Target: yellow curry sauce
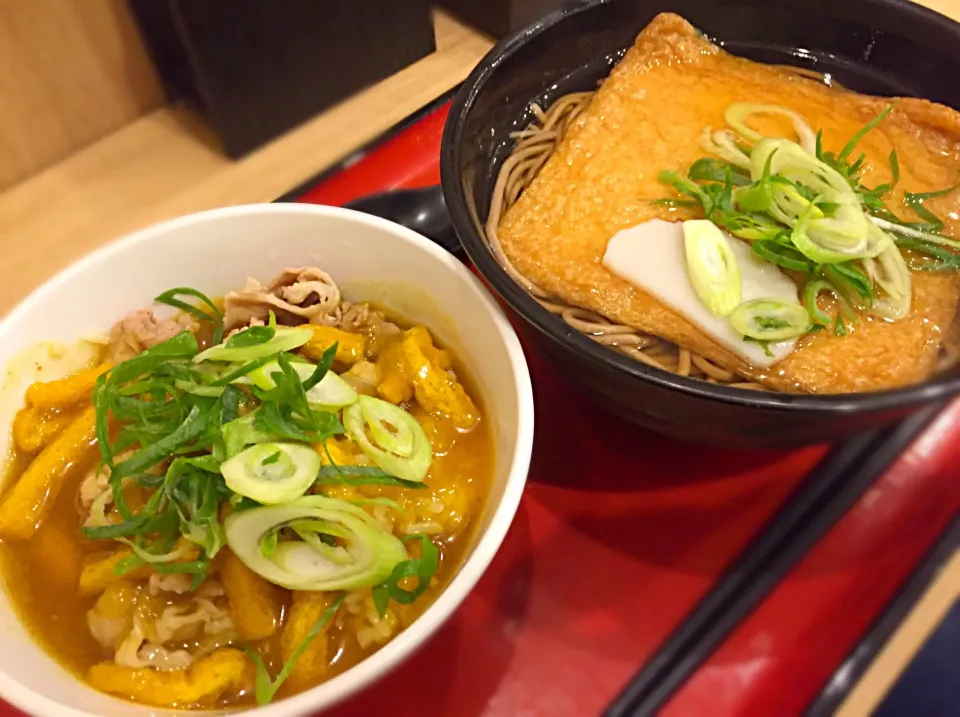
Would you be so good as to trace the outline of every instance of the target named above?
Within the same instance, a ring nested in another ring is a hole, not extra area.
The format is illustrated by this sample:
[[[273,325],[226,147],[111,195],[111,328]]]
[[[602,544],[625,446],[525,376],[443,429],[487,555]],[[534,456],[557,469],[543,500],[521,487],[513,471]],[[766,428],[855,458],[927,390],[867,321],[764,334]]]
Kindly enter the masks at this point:
[[[11,510],[25,510],[13,487],[31,464],[43,461],[44,449],[29,453],[15,447],[50,446],[77,425],[90,402],[89,391],[79,387],[81,400],[47,401],[43,410],[29,404],[17,418],[5,497],[0,507],[0,539],[3,577],[11,600],[24,625],[44,648],[67,669],[99,688],[136,701],[183,707],[253,706],[253,669],[249,659],[239,651],[218,643],[185,670],[158,673],[152,668],[135,669],[113,665],[114,651],[95,640],[87,623],[94,608],[99,620],[128,619],[137,591],[140,615],[159,615],[166,608],[186,607],[194,595],[151,590],[149,565],[120,577],[111,569],[125,548],[111,541],[90,541],[80,535],[84,517],[78,507],[82,480],[100,463],[94,439],[83,442],[84,449],[60,464],[62,483],[54,500],[37,513],[39,523],[16,515],[7,525],[4,520]],[[449,351],[436,348],[426,328],[416,326],[377,346],[372,337],[331,328],[316,328],[315,339],[300,351],[307,358],[314,358],[335,340],[341,342],[333,370],[342,374],[358,361],[375,354],[380,379],[371,394],[406,407],[423,427],[435,454],[422,490],[391,486],[323,484],[323,495],[348,500],[382,496],[395,500],[404,512],[376,505],[364,509],[392,522],[395,535],[425,532],[440,551],[440,565],[426,593],[409,606],[391,601],[384,619],[379,618],[368,587],[350,592],[333,620],[310,645],[276,696],[282,697],[316,685],[360,662],[419,617],[459,568],[487,495],[493,471],[492,435],[473,387]],[[247,568],[225,546],[214,560],[207,581],[221,585],[226,594],[210,598],[225,605],[236,631],[235,642],[254,646],[274,676],[331,600],[326,593],[295,593],[269,583]],[[428,366],[453,369],[456,384],[472,398],[477,415],[464,417],[454,406],[437,405],[411,374],[428,372]],[[365,460],[355,443],[343,436],[326,441],[329,455],[341,466]],[[207,639],[188,630],[163,644],[174,649],[196,650]],[[212,693],[201,684],[218,669],[236,671],[228,689]],[[131,486],[123,492],[133,508],[147,500],[146,490]],[[92,386],[95,370],[66,379]],[[419,548],[408,542],[410,555],[415,558]],[[428,364],[415,365],[418,355]]]

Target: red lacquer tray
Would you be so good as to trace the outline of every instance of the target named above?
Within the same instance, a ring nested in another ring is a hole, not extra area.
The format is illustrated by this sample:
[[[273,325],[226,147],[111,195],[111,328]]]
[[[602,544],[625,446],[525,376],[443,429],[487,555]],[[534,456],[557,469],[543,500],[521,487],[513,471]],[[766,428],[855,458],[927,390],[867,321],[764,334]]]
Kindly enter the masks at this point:
[[[694,446],[645,431],[604,413],[574,392],[537,354],[528,349],[537,409],[536,442],[528,487],[513,526],[489,570],[455,616],[422,651],[377,685],[331,712],[336,717],[390,714],[394,717],[471,717],[475,715],[583,717],[600,713],[711,589],[828,451],[825,445],[790,451],[736,452]],[[960,404],[955,404],[917,442],[666,706],[670,715],[794,715],[814,695],[960,504],[960,484],[953,469],[960,459]],[[307,202],[341,204],[368,193],[437,183],[440,137],[448,106],[433,106],[415,123],[285,197]]]
[[[701,667],[661,712],[666,717],[685,717],[689,715],[798,715],[814,700],[838,666],[848,655],[933,544],[960,511],[960,402],[956,401],[942,413],[858,503],[802,561],[776,589]]]
[[[734,452],[689,445],[644,431],[602,412],[573,392],[537,354],[528,350],[537,410],[536,443],[528,488],[513,528],[485,577],[452,620],[422,652],[380,684],[333,712],[337,717],[387,713],[398,715],[553,715],[575,717],[600,713],[710,589],[828,450],[825,446],[778,452]],[[794,714],[813,696],[960,505],[960,484],[949,469],[960,457],[960,404],[954,404],[898,461],[789,578],[668,705],[672,715]],[[297,201],[340,205],[367,193],[437,184],[439,145],[448,105],[428,110],[423,119],[299,193]],[[757,652],[781,670],[751,671]],[[768,697],[753,703],[726,693],[749,692]],[[808,584],[820,565],[830,586]],[[789,685],[794,694],[777,709],[777,694]],[[808,667],[800,682],[789,671],[798,661]],[[718,681],[729,688],[718,695]]]

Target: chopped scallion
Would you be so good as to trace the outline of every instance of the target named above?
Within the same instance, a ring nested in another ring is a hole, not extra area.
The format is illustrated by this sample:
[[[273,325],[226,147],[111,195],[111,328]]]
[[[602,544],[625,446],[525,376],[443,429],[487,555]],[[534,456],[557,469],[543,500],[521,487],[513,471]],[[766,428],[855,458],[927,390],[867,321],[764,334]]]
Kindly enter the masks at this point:
[[[748,301],[739,305],[730,315],[731,324],[743,336],[754,340],[771,341],[779,341],[792,339],[800,336],[808,331],[812,323],[809,313],[802,305],[775,299],[762,298]]]
[[[251,647],[245,646],[245,650],[255,664],[255,697],[258,705],[264,705],[270,703],[283,683],[288,679],[294,667],[302,655],[323,629],[332,619],[343,603],[344,598],[341,594],[331,605],[327,607],[305,636],[301,643],[296,647],[282,667],[276,678],[271,678],[264,662],[259,653]]]
[[[726,316],[740,303],[742,294],[741,278],[737,261],[729,242],[718,227],[708,220],[692,220],[683,223],[687,270],[692,285],[697,294],[708,310],[716,316]]]

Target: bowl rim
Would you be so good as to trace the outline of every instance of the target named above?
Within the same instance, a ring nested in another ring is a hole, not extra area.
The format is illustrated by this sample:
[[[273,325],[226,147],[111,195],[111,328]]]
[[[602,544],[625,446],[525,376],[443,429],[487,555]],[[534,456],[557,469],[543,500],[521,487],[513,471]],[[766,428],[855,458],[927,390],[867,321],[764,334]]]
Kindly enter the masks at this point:
[[[799,413],[826,413],[835,415],[883,412],[923,405],[960,392],[960,373],[933,378],[919,384],[873,392],[842,394],[805,394],[741,389],[677,375],[632,359],[569,328],[543,307],[510,277],[495,258],[474,224],[461,177],[463,132],[467,119],[491,78],[508,59],[533,40],[550,31],[555,25],[608,4],[612,0],[580,0],[551,13],[540,20],[503,38],[482,58],[455,95],[443,133],[441,151],[441,184],[453,225],[468,256],[489,284],[510,307],[544,337],[587,362],[591,370],[613,371],[695,398],[734,406],[769,409]],[[908,0],[861,0],[864,16],[870,12],[870,6],[882,7],[924,24],[931,30],[952,35],[960,44],[960,24],[933,10]]]
[[[108,257],[137,245],[162,240],[162,236],[173,229],[231,217],[270,214],[304,214],[324,218],[334,217],[365,225],[393,235],[417,251],[426,252],[455,274],[486,309],[504,344],[513,373],[513,390],[517,397],[515,415],[498,419],[515,421],[516,445],[500,501],[493,510],[486,530],[477,539],[473,550],[441,593],[413,623],[372,655],[329,681],[270,705],[253,707],[236,713],[267,717],[289,717],[328,708],[343,701],[392,671],[431,639],[471,592],[492,561],[513,522],[526,483],[533,446],[534,406],[531,379],[522,347],[513,328],[502,309],[476,276],[459,260],[426,237],[393,222],[349,209],[319,205],[288,203],[262,203],[232,206],[193,213],[163,221],[127,234],[78,259],[49,278],[0,319],[0,337],[6,332],[8,326],[26,317],[40,300],[72,277],[89,270]],[[5,672],[0,671],[0,698],[26,713],[48,717],[99,717],[74,707],[63,705],[25,686]],[[142,708],[143,713],[182,714],[186,712],[117,700],[127,705]],[[55,658],[44,650],[47,659],[57,663]],[[81,677],[71,675],[82,685]]]

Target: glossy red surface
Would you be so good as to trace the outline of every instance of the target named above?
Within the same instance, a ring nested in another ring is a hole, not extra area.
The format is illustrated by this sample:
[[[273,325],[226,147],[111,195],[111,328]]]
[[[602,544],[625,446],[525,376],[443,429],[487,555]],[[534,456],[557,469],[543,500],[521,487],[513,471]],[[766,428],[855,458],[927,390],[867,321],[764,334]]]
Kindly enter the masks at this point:
[[[398,715],[422,715],[424,698],[430,700],[432,714],[538,714],[583,715],[598,712],[683,618],[822,455],[823,447],[791,452],[739,453],[692,447],[642,431],[600,411],[574,393],[537,355],[529,353],[537,404],[536,443],[530,483],[515,523],[486,576],[448,625],[419,654],[386,680],[333,713],[337,715],[374,714],[386,710]],[[341,204],[365,193],[438,181],[438,123],[445,107],[415,127],[385,142],[344,171],[306,193],[300,201]],[[391,172],[398,160],[419,170],[404,169],[401,182]],[[429,675],[430,693],[423,693],[425,675]]]
[[[514,525],[488,572],[451,621],[417,656],[375,687],[332,714],[342,717],[367,714],[422,715],[428,701],[431,715],[556,715],[576,717],[598,713],[677,625],[824,452],[820,447],[787,453],[737,453],[695,448],[639,430],[603,413],[577,396],[535,355],[530,355],[537,406],[536,445],[530,481]]]
[[[663,711],[664,717],[686,717],[690,715],[790,715],[800,713],[814,698],[934,542],[960,510],[960,400],[950,406],[794,570],[685,685]]]
[[[530,483],[513,528],[486,576],[451,621],[423,651],[383,682],[334,712],[337,717],[386,711],[401,715],[435,714],[440,715],[552,715],[578,717],[599,712],[696,604],[826,450],[820,446],[791,453],[738,454],[688,445],[641,431],[584,403],[540,357],[528,351],[537,402],[536,445]],[[960,407],[958,402],[925,433],[666,707],[670,716],[796,714],[811,700],[960,506]],[[383,190],[368,178],[390,176],[393,161],[426,169],[423,153],[431,137],[439,137],[436,111],[429,122],[406,131],[339,176],[338,191],[350,185],[358,195]],[[353,196],[333,195],[326,182],[302,197],[311,202],[349,201]],[[418,168],[416,184],[388,186],[419,186],[439,179]],[[434,164],[439,156],[439,145],[428,148]]]
[[[425,115],[411,127],[378,144],[370,151],[361,151],[343,160],[341,164],[343,170],[323,179],[300,196],[296,201],[339,206],[364,195],[402,188],[417,188],[436,184],[440,182],[439,151],[444,124],[451,106],[447,103]]]
[[[581,717],[599,713],[711,587],[825,453],[823,446],[792,451],[734,452],[694,446],[643,431],[601,411],[574,392],[538,355],[528,351],[537,407],[536,442],[529,484],[514,524],[485,577],[446,626],[418,654],[376,686],[329,713],[337,717],[364,715],[467,717],[476,715]],[[871,606],[882,601],[881,582],[899,582],[960,497],[960,485],[950,486],[950,459],[960,459],[960,435],[958,404],[947,418],[931,429],[760,611],[670,705],[671,715],[790,714],[806,699],[799,696],[778,703],[799,669],[811,684],[830,673],[869,620]],[[437,183],[440,136],[447,106],[370,151],[351,158],[349,167],[307,192],[300,201],[341,204],[365,193]],[[938,435],[955,442],[953,450],[940,446]]]

